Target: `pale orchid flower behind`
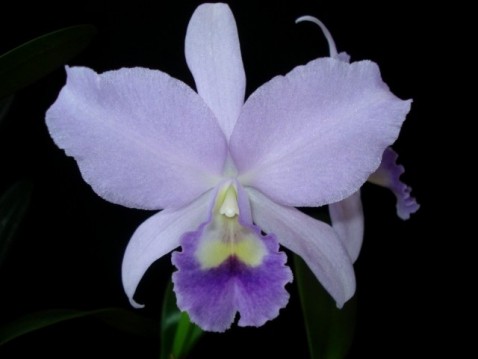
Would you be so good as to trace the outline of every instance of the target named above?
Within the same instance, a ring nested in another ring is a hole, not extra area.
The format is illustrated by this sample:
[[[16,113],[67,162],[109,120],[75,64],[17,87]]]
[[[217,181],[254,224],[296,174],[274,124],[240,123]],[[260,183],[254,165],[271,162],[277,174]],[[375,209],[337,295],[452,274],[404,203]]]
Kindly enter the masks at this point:
[[[363,242],[364,224],[364,218],[360,193],[358,190],[356,193],[338,202],[329,204],[329,212],[333,227],[345,246],[349,255],[354,263],[357,259]],[[378,169],[369,176],[368,181],[374,184],[390,189],[396,197],[397,201],[396,207],[398,217],[404,220],[409,219],[411,214],[417,212],[420,207],[416,200],[411,195],[411,188],[400,181],[400,177],[405,171],[403,166],[397,164],[398,155],[391,147],[387,147],[383,153],[381,163]],[[344,52],[338,53],[335,42],[330,32],[324,24],[319,19],[308,15],[297,18],[296,23],[307,21],[314,23],[320,27],[327,41],[329,48],[329,56],[348,63],[350,62],[350,56]]]
[[[293,279],[284,253],[279,251],[280,244],[301,256],[340,308],[355,292],[355,280],[351,257],[333,228],[300,212],[295,206],[320,206],[340,201],[355,193],[380,164],[383,151],[395,141],[412,101],[402,101],[393,95],[381,78],[378,66],[370,61],[349,63],[332,58],[321,58],[294,69],[285,76],[275,77],[255,91],[244,104],[245,78],[235,20],[226,4],[203,4],[196,9],[189,23],[185,41],[186,60],[195,80],[197,93],[182,82],[160,71],[141,68],[122,69],[98,74],[87,68],[67,68],[67,83],[46,115],[48,128],[57,145],[77,161],[83,177],[99,195],[111,202],[134,208],[163,210],[146,221],[136,230],[125,252],[122,271],[123,285],[132,305],[142,307],[132,298],[143,275],[153,262],[181,245],[182,251],[173,253],[172,260],[178,270],[172,275],[179,308],[188,312],[191,320],[206,330],[223,331],[230,327],[239,312],[239,326],[259,326],[274,318],[287,303],[289,296],[284,286]]]

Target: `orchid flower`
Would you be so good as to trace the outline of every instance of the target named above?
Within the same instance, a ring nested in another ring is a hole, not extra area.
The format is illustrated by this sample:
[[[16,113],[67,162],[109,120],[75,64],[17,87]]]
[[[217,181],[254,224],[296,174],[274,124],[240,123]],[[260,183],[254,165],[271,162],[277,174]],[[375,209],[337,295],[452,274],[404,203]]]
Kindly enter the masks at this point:
[[[153,262],[179,247],[171,257],[177,269],[173,278],[178,307],[189,314],[191,320],[207,331],[224,331],[230,327],[239,312],[239,326],[259,326],[276,317],[290,298],[284,286],[293,279],[279,244],[301,256],[340,308],[355,292],[355,281],[352,260],[333,227],[306,215],[294,207],[305,206],[321,206],[342,200],[357,192],[361,186],[379,166],[383,151],[396,140],[411,103],[393,95],[381,78],[378,66],[370,61],[349,63],[332,58],[320,58],[295,68],[285,76],[277,76],[260,87],[245,101],[245,77],[235,19],[227,4],[201,4],[190,18],[185,41],[186,60],[195,80],[197,92],[182,82],[160,71],[141,68],[125,68],[100,74],[83,67],[67,68],[67,83],[46,115],[47,126],[56,144],[76,160],[85,181],[104,199],[128,207],[161,211],[142,223],[130,240],[123,259],[122,278],[125,291],[133,306],[142,307],[133,298],[140,280]]]
[[[363,242],[364,224],[364,218],[360,194],[358,190],[356,193],[338,202],[329,204],[329,212],[333,227],[343,242],[353,262],[357,259]],[[405,171],[403,166],[397,164],[398,155],[391,147],[387,147],[383,153],[381,163],[378,169],[369,176],[368,181],[374,184],[390,189],[396,197],[397,201],[396,209],[398,217],[404,220],[409,219],[410,215],[416,212],[420,207],[415,198],[411,197],[411,188],[400,181],[400,177]],[[298,17],[296,24],[305,21],[309,21],[319,26],[323,33],[327,41],[329,48],[329,56],[335,59],[350,63],[350,56],[344,52],[338,53],[335,42],[330,32],[323,22],[312,16],[307,16]]]

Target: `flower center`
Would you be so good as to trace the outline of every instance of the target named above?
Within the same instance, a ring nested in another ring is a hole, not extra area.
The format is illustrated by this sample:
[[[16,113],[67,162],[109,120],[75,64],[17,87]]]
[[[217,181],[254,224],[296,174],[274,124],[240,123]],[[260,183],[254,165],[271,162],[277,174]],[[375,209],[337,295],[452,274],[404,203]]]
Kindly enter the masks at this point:
[[[200,264],[202,269],[208,269],[217,267],[230,259],[236,259],[249,266],[255,267],[260,265],[267,251],[264,244],[253,229],[240,223],[240,211],[237,198],[237,191],[234,184],[228,183],[218,193],[211,221],[206,225],[201,236],[196,250],[195,255]]]
[[[239,215],[239,209],[237,201],[237,194],[235,189],[233,185],[229,185],[229,186],[226,190],[223,196],[222,203],[219,209],[219,213],[229,218],[233,218],[234,216]],[[221,202],[221,198],[220,197],[217,202]]]

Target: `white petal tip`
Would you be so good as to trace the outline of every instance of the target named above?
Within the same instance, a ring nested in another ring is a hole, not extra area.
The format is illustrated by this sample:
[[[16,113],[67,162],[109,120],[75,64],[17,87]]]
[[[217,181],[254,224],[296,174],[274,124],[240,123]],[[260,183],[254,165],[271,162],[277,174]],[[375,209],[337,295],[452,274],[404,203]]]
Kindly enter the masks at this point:
[[[144,304],[140,304],[136,302],[131,298],[130,297],[129,301],[132,307],[136,308],[137,309],[141,309],[145,307],[145,305]]]
[[[319,21],[317,18],[307,15],[299,17],[295,20],[295,24],[297,24],[301,22],[308,21],[316,23]]]
[[[338,300],[336,299],[338,298],[334,298],[336,302],[336,305],[338,309],[343,309],[344,305],[350,300],[352,299],[355,294],[355,281],[346,291],[345,295]]]
[[[297,18],[295,21],[296,24],[306,21],[311,22],[319,26],[321,29],[324,35],[325,36],[329,46],[330,57],[335,58],[337,58],[338,53],[337,50],[335,43],[332,36],[330,32],[322,21],[315,17],[307,15]]]

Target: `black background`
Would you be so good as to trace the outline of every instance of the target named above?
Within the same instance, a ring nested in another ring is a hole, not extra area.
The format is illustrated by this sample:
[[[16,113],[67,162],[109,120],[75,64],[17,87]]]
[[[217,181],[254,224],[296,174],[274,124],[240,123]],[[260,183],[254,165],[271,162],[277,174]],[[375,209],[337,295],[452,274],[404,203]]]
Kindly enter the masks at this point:
[[[451,347],[450,334],[461,330],[446,324],[453,315],[450,299],[461,290],[450,270],[455,265],[454,252],[463,242],[457,232],[451,238],[447,233],[453,209],[444,203],[451,195],[448,174],[457,172],[450,150],[455,128],[461,127],[461,116],[449,117],[447,103],[452,89],[448,82],[454,75],[449,71],[448,62],[456,50],[452,35],[440,19],[443,14],[453,21],[451,11],[436,7],[420,10],[409,0],[398,3],[361,1],[351,3],[324,1],[283,1],[270,2],[229,1],[237,22],[247,80],[247,95],[266,81],[314,58],[328,55],[326,42],[319,29],[311,24],[293,25],[296,17],[306,14],[317,16],[329,27],[340,51],[348,51],[353,60],[370,59],[378,63],[385,81],[397,96],[415,100],[395,147],[407,171],[403,177],[412,188],[423,208],[406,223],[396,217],[394,197],[386,190],[367,184],[362,188],[367,231],[362,252],[356,264],[358,307],[357,333],[349,358],[390,358],[427,357]],[[0,275],[0,322],[37,310],[59,308],[93,309],[114,306],[129,307],[119,279],[122,254],[134,229],[152,213],[120,207],[100,199],[81,178],[75,162],[52,144],[44,123],[44,112],[53,103],[65,79],[61,69],[18,93],[8,116],[0,128],[0,192],[19,179],[30,179],[35,185],[31,206]],[[74,24],[93,23],[99,31],[91,46],[69,64],[88,66],[99,72],[122,67],[142,66],[161,70],[194,86],[184,59],[184,38],[188,21],[199,1],[166,2],[137,0],[126,5],[111,5],[102,1],[65,2],[60,6],[46,1],[36,7],[13,6],[3,13],[11,21],[0,24],[0,51],[4,52],[41,34]],[[19,339],[0,348],[0,358],[18,358],[33,354],[55,358],[97,355],[130,355],[143,358],[158,358],[159,341],[128,336],[89,319],[65,323]],[[290,285],[291,301],[278,318],[258,329],[235,327],[224,335],[210,334],[203,339],[191,356],[214,358],[235,357],[258,358],[275,355],[296,358],[307,358],[305,334],[295,285]],[[147,304],[143,315],[157,317],[165,284],[173,270],[168,256],[154,264],[141,284],[137,297]]]

